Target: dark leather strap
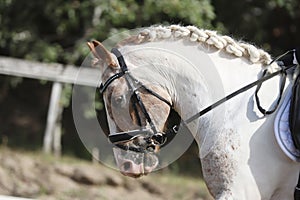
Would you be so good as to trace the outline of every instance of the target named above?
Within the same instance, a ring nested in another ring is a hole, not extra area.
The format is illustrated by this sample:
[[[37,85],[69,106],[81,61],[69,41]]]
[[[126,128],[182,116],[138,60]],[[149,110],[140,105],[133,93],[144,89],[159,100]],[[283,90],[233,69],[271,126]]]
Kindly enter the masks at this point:
[[[120,67],[123,72],[128,71],[128,69],[124,59],[121,53],[117,48],[114,48],[110,51],[117,57],[118,61]]]
[[[121,77],[126,73],[122,71],[122,72],[117,73],[110,77],[104,84],[102,82],[99,89],[101,94],[102,94],[113,81]]]
[[[292,66],[283,67],[282,69],[275,72],[271,74],[267,74],[258,80],[253,82],[249,84],[230,94],[211,105],[202,110],[189,118],[184,122],[187,124],[200,117],[213,109],[217,107],[223,103],[240,94],[246,91],[255,86],[260,85],[267,80],[268,80],[280,74],[285,73],[286,73],[286,71],[294,67],[296,65],[290,65]],[[263,111],[262,109],[262,113],[266,113]]]
[[[260,101],[258,95],[258,93],[261,87],[263,82],[258,83],[255,93],[255,97],[257,106],[259,110],[262,114],[267,115],[271,114],[276,110],[280,103],[284,89],[286,81],[286,77],[287,75],[286,70],[282,70],[281,75],[282,73],[280,88],[279,94],[277,98],[277,100],[274,107],[272,109],[268,110],[266,110],[261,106]],[[267,70],[264,70],[262,75],[262,79],[264,77],[267,77]]]
[[[120,141],[122,142],[130,140],[134,137],[141,134],[148,134],[148,130],[144,129],[146,130],[141,129],[143,130],[137,130],[124,132],[116,133],[118,134],[109,135],[109,139],[113,144],[116,143],[120,142]]]
[[[283,66],[288,66],[296,64],[300,64],[300,48],[298,47],[294,49],[286,52],[286,53],[280,56],[277,60],[278,65]]]

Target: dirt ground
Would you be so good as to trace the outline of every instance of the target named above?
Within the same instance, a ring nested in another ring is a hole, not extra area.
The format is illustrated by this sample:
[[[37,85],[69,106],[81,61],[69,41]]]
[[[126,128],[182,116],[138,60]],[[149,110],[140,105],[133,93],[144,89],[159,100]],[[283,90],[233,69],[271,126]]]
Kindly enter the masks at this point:
[[[6,195],[24,197],[45,200],[110,200],[136,200],[140,199],[147,200],[210,200],[212,199],[208,193],[204,184],[200,177],[184,177],[179,175],[175,175],[166,170],[162,170],[141,178],[137,179],[128,178],[123,176],[118,172],[100,164],[93,164],[90,162],[79,160],[72,158],[62,158],[58,159],[53,157],[34,152],[27,152],[15,151],[5,148],[0,148],[0,195]]]

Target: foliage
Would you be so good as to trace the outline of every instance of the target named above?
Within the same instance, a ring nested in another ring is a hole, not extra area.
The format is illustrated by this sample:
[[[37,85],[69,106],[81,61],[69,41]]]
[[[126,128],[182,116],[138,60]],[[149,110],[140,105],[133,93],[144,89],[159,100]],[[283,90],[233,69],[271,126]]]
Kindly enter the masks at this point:
[[[73,50],[77,43],[84,34],[85,28],[89,26],[89,19],[92,14],[89,10],[92,9],[92,5],[88,1],[80,3],[79,1],[65,0],[40,1],[31,0],[25,1],[9,0],[5,0],[0,2],[0,11],[1,15],[0,22],[2,30],[1,32],[0,47],[0,54],[37,60],[48,62],[69,62],[77,59],[73,57]]]
[[[83,57],[87,54],[88,50],[85,45],[85,41],[95,38],[101,41],[105,39],[112,34],[125,29],[130,29],[160,23],[173,23],[194,24],[200,26],[210,27],[211,21],[215,16],[209,0],[188,0],[184,1],[174,0],[162,0],[158,1],[152,0],[111,0],[107,1],[97,0],[90,1],[68,0],[35,1],[35,0],[22,1],[12,0],[2,0],[0,3],[0,23],[1,27],[0,38],[0,54],[4,55],[48,62],[55,62],[75,64],[81,64]]]
[[[253,41],[266,49],[276,53],[280,53],[285,50],[294,47],[300,40],[297,36],[300,13],[298,2],[294,0],[272,0],[268,1],[252,0],[242,1],[234,0],[230,1],[216,0],[186,0],[182,1],[176,0],[109,0],[105,1],[99,0],[88,1],[70,0],[37,1],[33,0],[22,1],[12,0],[0,0],[0,54],[4,55],[48,62],[55,62],[75,64],[79,65],[88,51],[84,42],[93,38],[101,41],[113,34],[120,31],[155,24],[191,24],[206,28],[217,28],[248,41]]]
[[[247,41],[251,41],[267,50],[271,51],[275,55],[281,54],[287,50],[295,47],[300,41],[300,37],[298,37],[299,30],[300,14],[299,4],[297,0],[268,0],[270,1],[252,0],[243,1],[235,0],[228,1],[218,0],[214,0],[213,3],[215,9],[216,15],[215,23],[219,23],[221,22],[226,29],[228,33]]]

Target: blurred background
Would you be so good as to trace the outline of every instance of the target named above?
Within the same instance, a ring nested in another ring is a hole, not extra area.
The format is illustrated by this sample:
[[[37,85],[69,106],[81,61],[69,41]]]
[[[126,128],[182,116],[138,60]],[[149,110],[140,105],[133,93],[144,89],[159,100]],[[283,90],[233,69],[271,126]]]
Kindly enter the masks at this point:
[[[200,28],[217,30],[219,33],[229,35],[237,39],[252,43],[266,50],[274,56],[281,54],[287,50],[296,47],[300,41],[298,35],[300,27],[300,6],[298,0],[271,0],[267,1],[257,0],[233,0],[229,1],[219,0],[105,0],[46,0],[42,1],[30,0],[23,1],[11,0],[0,0],[0,56],[11,57],[32,61],[80,66],[89,51],[85,43],[93,38],[102,41],[112,35],[121,31],[158,24],[168,24],[194,25]],[[152,177],[140,180],[136,183],[120,176],[118,180],[113,179],[119,176],[117,172],[106,172],[104,184],[85,179],[92,178],[75,163],[85,162],[87,169],[92,156],[86,151],[77,134],[73,121],[71,107],[71,84],[64,84],[59,102],[62,107],[62,112],[60,124],[61,132],[61,154],[63,158],[52,157],[42,153],[50,97],[53,83],[49,81],[24,78],[14,76],[0,75],[0,119],[1,123],[0,134],[0,194],[12,195],[48,199],[69,199],[117,199],[131,192],[133,200],[142,193],[135,194],[135,188],[141,188],[146,193],[153,193],[157,195],[154,199],[210,199],[205,188],[200,180],[201,174],[200,163],[197,157],[197,148],[195,144],[175,163]],[[156,178],[161,178],[164,174],[168,179],[159,179],[166,188],[173,186],[174,192],[167,193],[159,187],[155,187]],[[57,172],[44,178],[49,184],[40,181],[36,176],[40,177],[51,171]],[[179,183],[185,183],[190,195],[185,195],[186,190],[178,191]],[[119,195],[113,196],[109,195],[116,187],[120,188]],[[94,192],[86,192],[87,186],[91,186]],[[84,110],[87,118],[91,117],[88,110]],[[107,169],[95,167],[102,172]],[[29,175],[23,171],[33,171]],[[91,193],[95,196],[87,197]],[[30,185],[31,190],[25,186]],[[77,187],[83,186],[79,191]],[[101,109],[101,101],[98,108]],[[68,188],[63,190],[61,186]],[[183,176],[182,180],[177,178]],[[22,165],[28,168],[23,169]],[[176,195],[172,196],[175,191]]]

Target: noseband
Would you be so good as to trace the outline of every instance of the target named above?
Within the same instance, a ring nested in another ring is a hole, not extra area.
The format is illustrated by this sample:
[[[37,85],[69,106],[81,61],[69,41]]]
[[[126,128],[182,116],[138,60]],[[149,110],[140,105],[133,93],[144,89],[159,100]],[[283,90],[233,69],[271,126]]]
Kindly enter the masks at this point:
[[[109,140],[114,144],[119,147],[126,150],[130,150],[138,152],[153,151],[157,145],[161,147],[165,145],[169,138],[173,138],[177,131],[177,125],[173,126],[172,128],[167,130],[163,133],[159,132],[149,114],[141,98],[140,94],[140,90],[143,90],[152,95],[161,101],[162,101],[168,105],[172,108],[172,104],[166,99],[147,87],[131,75],[129,71],[125,61],[122,55],[118,49],[114,48],[111,51],[117,58],[121,71],[115,74],[108,79],[105,83],[101,83],[100,88],[100,93],[104,93],[107,88],[114,80],[124,77],[129,89],[133,95],[133,103],[132,105],[140,127],[142,127],[141,117],[138,112],[138,107],[139,107],[150,127],[150,131],[148,128],[144,127],[140,129],[131,131],[109,134]],[[144,139],[146,143],[146,146],[142,148],[126,147],[119,143],[130,141],[141,135],[145,136]]]

